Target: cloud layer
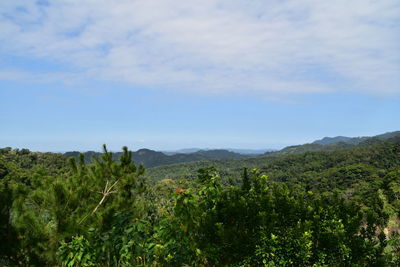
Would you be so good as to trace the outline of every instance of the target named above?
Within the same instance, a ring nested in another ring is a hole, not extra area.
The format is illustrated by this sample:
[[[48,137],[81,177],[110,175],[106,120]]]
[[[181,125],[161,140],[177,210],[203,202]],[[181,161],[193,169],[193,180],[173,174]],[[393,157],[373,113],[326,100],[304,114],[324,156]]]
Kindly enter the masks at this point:
[[[195,0],[191,1],[163,0],[125,0],[47,1],[16,0],[0,2],[0,57],[12,55],[31,60],[51,62],[65,66],[63,70],[46,70],[37,75],[59,75],[60,79],[71,76],[87,79],[122,81],[137,86],[168,88],[204,93],[229,94],[252,94],[270,97],[292,94],[350,91],[377,94],[400,94],[400,3],[395,0],[384,0],[322,1],[318,0],[284,1]],[[29,66],[0,66],[1,79],[20,77],[33,71]]]

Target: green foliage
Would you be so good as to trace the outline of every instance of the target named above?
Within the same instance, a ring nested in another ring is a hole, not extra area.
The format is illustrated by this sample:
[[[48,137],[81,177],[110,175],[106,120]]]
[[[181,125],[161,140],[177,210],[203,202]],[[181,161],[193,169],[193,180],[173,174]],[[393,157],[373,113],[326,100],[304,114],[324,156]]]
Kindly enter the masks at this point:
[[[55,177],[44,168],[34,168],[28,180],[21,180],[15,177],[12,189],[13,195],[12,214],[9,216],[13,226],[19,234],[19,242],[25,263],[39,265],[56,263],[56,255],[60,242],[86,232],[89,227],[97,227],[106,231],[110,228],[110,218],[118,210],[123,210],[128,207],[136,209],[137,213],[141,212],[140,200],[137,200],[144,190],[144,183],[140,177],[145,172],[142,166],[136,167],[133,162],[129,151],[125,147],[120,162],[114,162],[111,155],[104,146],[104,156],[91,165],[85,165],[82,161],[77,164],[71,160],[71,170]]]
[[[336,195],[316,197],[310,192],[293,190],[282,184],[269,182],[267,176],[253,172],[251,180],[251,186],[248,190],[238,187],[223,188],[219,181],[219,177],[213,169],[199,171],[200,188],[195,194],[188,191],[177,193],[173,216],[165,219],[157,233],[158,245],[158,261],[169,266],[193,265],[197,264],[217,266],[246,265],[251,266],[300,266],[323,265],[333,266],[340,262],[344,265],[355,264],[379,264],[382,259],[382,250],[385,246],[384,242],[376,238],[374,233],[379,224],[376,218],[362,213],[361,209]]]
[[[82,236],[77,236],[72,239],[69,243],[61,242],[61,246],[60,246],[58,251],[59,255],[62,260],[62,265],[67,267],[78,266],[87,267],[92,266],[96,266],[95,255],[93,249],[90,245],[88,241]]]
[[[151,246],[149,246],[148,241],[151,236],[152,229],[147,221],[134,218],[133,214],[129,212],[115,214],[112,219],[112,228],[107,231],[101,231],[98,229],[92,229],[87,232],[87,237],[82,236],[74,237],[69,243],[63,242],[58,251],[59,259],[63,266],[133,266],[146,266],[151,254]]]
[[[11,209],[13,200],[13,196],[9,186],[9,181],[5,181],[4,179],[0,181],[0,241],[0,266],[5,265],[9,265],[14,264],[18,262],[18,254],[19,244],[16,230],[14,228],[11,221]]]
[[[34,153],[27,150],[0,149],[0,266],[398,266],[400,251],[399,225],[400,205],[400,148],[398,142],[370,142],[347,150],[312,152],[282,156],[192,163],[190,165],[164,167],[166,175],[154,180],[146,180],[143,166],[134,165],[131,153],[125,146],[118,159],[104,147],[103,153],[89,164],[83,155],[69,161],[59,155]],[[169,179],[182,174],[182,179]],[[191,171],[199,167],[196,175]],[[219,173],[213,164],[222,169]],[[176,174],[170,175],[176,169]]]

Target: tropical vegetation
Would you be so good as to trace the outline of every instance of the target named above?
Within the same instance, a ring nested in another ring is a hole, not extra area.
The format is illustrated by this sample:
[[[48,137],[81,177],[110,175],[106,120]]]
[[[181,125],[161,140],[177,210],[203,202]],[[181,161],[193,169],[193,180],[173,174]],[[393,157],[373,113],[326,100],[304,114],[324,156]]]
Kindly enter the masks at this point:
[[[260,157],[212,160],[168,165],[147,169],[133,161],[132,154],[125,146],[117,158],[104,146],[103,153],[87,161],[84,154],[68,158],[61,154],[32,152],[26,149],[0,148],[0,266],[400,266],[399,220],[400,216],[400,141],[397,136],[384,140],[366,140],[345,148],[316,150],[291,153],[268,153]]]

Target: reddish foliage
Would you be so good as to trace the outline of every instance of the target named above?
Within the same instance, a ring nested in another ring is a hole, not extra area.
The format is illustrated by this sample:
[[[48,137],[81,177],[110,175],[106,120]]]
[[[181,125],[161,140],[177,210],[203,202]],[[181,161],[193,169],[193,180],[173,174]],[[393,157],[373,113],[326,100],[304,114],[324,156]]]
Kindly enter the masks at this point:
[[[186,192],[186,190],[181,188],[178,188],[176,191],[177,194],[181,194]]]

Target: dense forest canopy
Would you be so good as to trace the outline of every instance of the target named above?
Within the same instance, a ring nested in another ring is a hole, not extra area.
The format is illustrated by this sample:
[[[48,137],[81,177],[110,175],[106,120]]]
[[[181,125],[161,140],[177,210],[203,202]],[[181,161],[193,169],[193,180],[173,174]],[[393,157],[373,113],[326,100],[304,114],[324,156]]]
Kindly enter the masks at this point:
[[[289,148],[255,157],[207,160],[161,166],[148,169],[134,163],[132,153],[125,147],[117,157],[104,146],[104,152],[89,160],[82,154],[68,159],[63,154],[30,152],[26,149],[0,148],[0,266],[256,266],[400,266],[399,220],[400,216],[400,135],[391,135],[386,139],[373,138],[354,143],[311,144]]]

